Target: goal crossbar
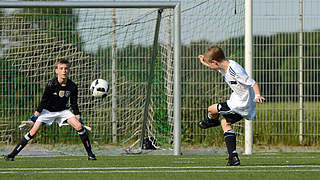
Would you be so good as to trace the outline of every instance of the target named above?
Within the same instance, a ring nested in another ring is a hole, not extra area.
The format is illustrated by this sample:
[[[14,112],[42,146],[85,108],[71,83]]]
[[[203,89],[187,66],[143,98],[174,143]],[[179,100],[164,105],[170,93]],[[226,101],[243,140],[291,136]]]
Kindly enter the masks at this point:
[[[152,1],[129,1],[116,1],[118,2],[110,1],[52,1],[45,2],[41,1],[0,1],[0,8],[161,8],[169,8],[174,9],[174,52],[173,50],[174,56],[174,81],[173,94],[174,98],[173,107],[174,131],[173,135],[174,143],[174,148],[173,155],[181,155],[181,88],[180,67],[181,45],[181,28],[180,30],[181,22],[181,9],[180,2],[176,1],[160,1],[156,2]]]
[[[3,1],[1,2],[0,3],[0,7],[3,8],[60,8],[64,7],[69,8],[171,8],[173,9],[177,7],[177,6],[181,4],[177,1],[170,1],[172,2],[164,1],[157,1],[159,2],[151,1],[129,1],[131,2],[125,1],[71,1],[50,1],[46,2],[42,1]]]

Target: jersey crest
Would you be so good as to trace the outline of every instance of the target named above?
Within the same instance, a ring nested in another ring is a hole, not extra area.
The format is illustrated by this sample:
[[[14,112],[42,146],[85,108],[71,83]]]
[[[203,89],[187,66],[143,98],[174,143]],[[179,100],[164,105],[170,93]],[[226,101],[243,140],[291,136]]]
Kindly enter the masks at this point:
[[[59,93],[59,97],[61,97],[61,98],[65,95],[65,91],[60,90]]]
[[[69,97],[71,92],[70,91],[66,91],[65,94],[66,97]]]

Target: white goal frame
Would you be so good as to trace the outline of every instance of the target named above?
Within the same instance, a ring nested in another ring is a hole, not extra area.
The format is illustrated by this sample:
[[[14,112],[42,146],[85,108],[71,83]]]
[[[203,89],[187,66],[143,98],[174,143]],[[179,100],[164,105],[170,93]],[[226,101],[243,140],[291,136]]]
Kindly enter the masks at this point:
[[[14,2],[10,1],[0,1],[0,8],[147,8],[170,9],[174,10],[174,61],[174,79],[173,92],[174,100],[173,109],[174,127],[173,140],[174,146],[173,155],[181,155],[181,84],[180,67],[181,45],[181,7],[180,2],[176,1],[157,1],[159,2],[151,1],[112,1],[67,1],[50,1],[46,2],[38,1],[18,1]]]

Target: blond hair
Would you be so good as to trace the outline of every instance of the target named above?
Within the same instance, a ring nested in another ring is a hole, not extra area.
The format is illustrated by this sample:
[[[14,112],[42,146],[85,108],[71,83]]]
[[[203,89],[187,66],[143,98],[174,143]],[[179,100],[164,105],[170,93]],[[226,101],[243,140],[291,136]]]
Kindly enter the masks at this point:
[[[211,63],[214,59],[215,60],[219,62],[223,61],[224,59],[225,61],[225,56],[223,50],[219,47],[215,45],[212,46],[206,50],[205,54],[204,55],[204,61]]]

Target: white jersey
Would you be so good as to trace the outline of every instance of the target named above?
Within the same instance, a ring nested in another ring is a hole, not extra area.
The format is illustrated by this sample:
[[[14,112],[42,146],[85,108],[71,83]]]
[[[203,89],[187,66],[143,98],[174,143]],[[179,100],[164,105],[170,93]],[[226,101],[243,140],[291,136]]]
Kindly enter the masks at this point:
[[[227,99],[227,104],[231,110],[232,111],[236,113],[249,120],[252,120],[256,114],[256,104],[257,103],[253,102],[254,98],[253,85],[257,82],[248,76],[248,75],[242,66],[241,66],[236,62],[232,60],[229,60],[229,64],[226,74],[223,70],[219,70],[219,72],[223,75],[224,79],[229,86],[232,90],[233,91],[229,99],[228,101]]]

